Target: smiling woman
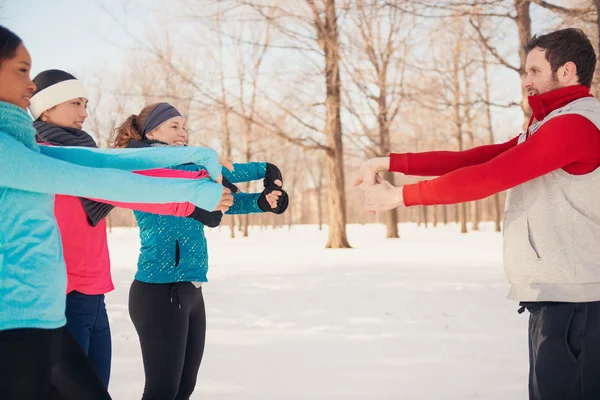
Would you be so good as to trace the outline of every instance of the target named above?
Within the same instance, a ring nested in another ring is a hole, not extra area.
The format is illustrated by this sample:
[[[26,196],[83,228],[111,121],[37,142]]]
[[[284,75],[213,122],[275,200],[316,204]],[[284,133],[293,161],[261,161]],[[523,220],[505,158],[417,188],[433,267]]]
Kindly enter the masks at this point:
[[[72,75],[64,71],[55,69],[44,71],[38,74],[33,81],[37,87],[31,100],[30,111],[35,119],[50,123],[61,127],[70,128],[81,129],[88,115],[87,110],[88,96],[87,91],[84,85]]]
[[[52,170],[54,165],[43,161],[35,142],[31,120],[26,111],[36,87],[30,78],[31,58],[20,37],[0,25],[0,169],[3,173],[0,179],[0,298],[0,399],[74,398],[109,399],[109,395],[89,363],[71,336],[61,327],[64,323],[64,303],[63,286],[64,266],[61,262],[62,256],[58,250],[55,220],[51,212],[53,197],[46,188],[32,186],[36,179],[19,176],[19,167],[46,170]],[[52,348],[61,348],[55,353]]]
[[[23,109],[28,107],[33,93],[36,88],[29,76],[29,72],[31,67],[31,58],[27,50],[18,36],[4,27],[0,27],[0,33],[4,42],[0,48],[0,86],[2,89],[0,92],[0,101],[2,101],[13,104]]]
[[[208,245],[204,232],[204,225],[215,227],[221,223],[222,213],[207,213],[207,222],[199,222],[140,212],[135,212],[140,234],[141,247],[135,278],[130,288],[129,311],[140,340],[145,376],[143,399],[189,399],[195,388],[205,346],[206,316],[202,287],[208,280]],[[114,147],[125,147],[132,148],[185,146],[188,138],[184,117],[173,105],[164,102],[145,106],[138,115],[132,115],[116,129],[112,142]],[[261,162],[235,164],[231,171],[223,170],[223,182],[236,183],[263,180],[263,193],[242,193],[234,190],[233,203],[227,214],[244,214],[270,212],[281,214],[286,210],[289,203],[288,194],[282,189],[283,178],[279,169],[273,164]],[[174,166],[174,172],[196,173],[198,167],[191,165]]]

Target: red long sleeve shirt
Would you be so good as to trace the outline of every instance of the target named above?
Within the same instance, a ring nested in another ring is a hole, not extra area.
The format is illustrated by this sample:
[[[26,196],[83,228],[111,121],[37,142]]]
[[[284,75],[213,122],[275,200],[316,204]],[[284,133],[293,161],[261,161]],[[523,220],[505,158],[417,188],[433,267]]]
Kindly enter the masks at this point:
[[[440,151],[417,153],[390,154],[390,170],[408,175],[433,176],[442,175],[437,178],[403,186],[403,198],[406,206],[421,205],[450,204],[478,200],[511,188],[560,168],[571,174],[578,175],[590,173],[600,165],[600,132],[592,122],[580,115],[568,114],[553,118],[544,124],[523,142],[517,145],[518,137],[501,144],[483,146],[460,152]],[[580,98],[591,96],[589,88],[579,85],[559,89],[528,98],[535,120],[541,121],[552,111]]]

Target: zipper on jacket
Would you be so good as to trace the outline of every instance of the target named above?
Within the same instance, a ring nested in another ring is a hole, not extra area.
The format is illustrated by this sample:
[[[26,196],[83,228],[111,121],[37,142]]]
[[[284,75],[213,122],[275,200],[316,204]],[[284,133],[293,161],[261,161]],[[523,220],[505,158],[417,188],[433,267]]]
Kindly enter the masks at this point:
[[[175,267],[178,267],[180,260],[180,248],[179,241],[176,238],[175,260]]]

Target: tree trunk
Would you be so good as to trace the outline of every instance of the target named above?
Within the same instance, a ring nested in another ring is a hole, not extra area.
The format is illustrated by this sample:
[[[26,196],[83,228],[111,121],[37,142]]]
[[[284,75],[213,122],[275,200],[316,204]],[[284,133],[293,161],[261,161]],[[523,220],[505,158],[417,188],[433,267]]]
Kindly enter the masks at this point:
[[[465,104],[464,110],[466,123],[466,132],[469,139],[469,148],[475,148],[475,136],[473,118],[471,111],[472,106],[470,93],[471,87],[469,72],[466,67],[463,71],[463,76],[465,84],[464,100]],[[470,202],[471,212],[471,216],[472,230],[477,231],[479,230],[480,216],[479,209],[479,205],[477,201]]]
[[[481,219],[480,206],[480,202],[478,201],[475,201],[471,202],[471,214],[472,230],[474,231],[478,231]]]
[[[243,226],[242,228],[243,230],[242,234],[244,238],[249,236],[250,214],[245,214],[243,217],[243,223],[242,221]]]
[[[493,200],[494,207],[495,221],[495,229],[496,233],[501,231],[501,213],[500,196],[499,194],[495,194]]]
[[[325,56],[326,100],[326,132],[327,140],[326,165],[328,188],[327,195],[328,199],[329,229],[329,235],[326,248],[350,248],[346,233],[346,201],[344,175],[344,159],[342,139],[342,130],[340,112],[341,99],[340,58],[335,0],[327,0],[325,8],[325,23],[321,24],[323,29],[323,45]]]
[[[379,141],[379,146],[380,156],[389,156],[391,149],[388,115],[387,92],[387,64],[383,64],[379,72],[378,81],[379,94],[377,99],[378,103],[378,119]],[[381,214],[386,227],[386,238],[399,238],[398,229],[398,217],[396,208]],[[393,173],[386,171],[382,176],[394,186],[394,177]]]
[[[462,51],[461,40],[458,40],[454,48],[453,61],[453,93],[454,97],[453,101],[455,130],[455,136],[457,143],[458,151],[464,150],[463,135],[463,129],[461,115],[461,101],[460,78],[460,64]],[[460,207],[462,211],[459,215],[461,226],[461,233],[467,233],[466,220],[466,204],[462,203]]]
[[[319,186],[316,191],[317,197],[318,221],[318,228],[320,232],[322,229],[322,220],[323,216],[322,207],[322,191],[321,186]]]
[[[235,238],[235,223],[233,215],[230,215],[229,218],[230,236],[231,239]]]
[[[514,0],[514,3],[516,11],[516,17],[515,21],[518,27],[520,70],[522,97],[521,105],[524,115],[523,129],[526,129],[528,123],[531,115],[531,110],[528,103],[528,94],[524,84],[526,72],[526,55],[522,47],[522,45],[531,39],[531,28],[530,5],[529,0]]]
[[[398,229],[398,216],[396,208],[391,210],[383,213],[381,216],[386,227],[386,238],[399,238]],[[387,171],[383,174],[384,179],[388,180],[394,186],[394,176],[392,172]]]
[[[229,124],[229,108],[227,100],[227,94],[225,86],[225,81],[222,50],[223,46],[221,38],[219,35],[219,58],[220,68],[219,75],[220,73],[221,95],[223,104],[221,108],[221,127],[223,136],[222,139],[223,150],[224,154],[223,155],[226,159],[231,160],[232,149],[231,140],[231,136]],[[232,216],[229,220],[230,232],[230,237],[235,239],[235,223]]]
[[[490,93],[491,91],[488,70],[488,65],[486,56],[486,52],[482,49],[482,61],[484,84],[485,106],[486,118],[486,122],[488,134],[488,141],[491,145],[495,142],[493,130],[491,107],[490,103],[491,99]],[[494,196],[493,202],[495,226],[495,231],[500,233],[500,221],[501,215],[499,194],[497,192]]]
[[[460,206],[460,213],[459,211],[460,217],[461,229],[461,233],[466,233],[468,232],[467,227],[467,203],[461,203]]]

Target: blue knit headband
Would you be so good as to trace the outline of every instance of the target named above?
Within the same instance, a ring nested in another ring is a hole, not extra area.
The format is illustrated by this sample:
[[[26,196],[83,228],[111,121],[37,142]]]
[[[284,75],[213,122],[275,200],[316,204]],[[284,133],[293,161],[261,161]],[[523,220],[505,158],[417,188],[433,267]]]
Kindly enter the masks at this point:
[[[159,103],[149,114],[145,120],[143,124],[142,131],[142,135],[146,138],[146,134],[154,130],[164,123],[170,119],[175,117],[182,116],[180,112],[174,107],[168,103]]]

